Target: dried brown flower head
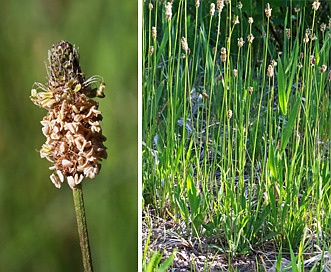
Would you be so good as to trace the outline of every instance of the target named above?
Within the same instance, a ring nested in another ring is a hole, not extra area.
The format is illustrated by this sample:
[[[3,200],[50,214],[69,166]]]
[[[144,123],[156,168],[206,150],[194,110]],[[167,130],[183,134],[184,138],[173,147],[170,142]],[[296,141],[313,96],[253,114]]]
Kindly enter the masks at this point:
[[[314,55],[311,55],[310,58],[310,64],[311,66],[315,66],[316,62],[316,59]]]
[[[320,3],[318,0],[315,0],[312,5],[312,8],[316,11],[319,9]]]
[[[171,2],[167,2],[166,6],[165,7],[165,15],[167,20],[170,21],[172,17],[172,4]]]
[[[268,18],[271,17],[272,8],[271,10],[270,5],[271,4],[267,3],[267,6],[265,10],[265,13]]]
[[[307,44],[309,42],[309,38],[308,33],[305,33],[305,38],[304,36],[303,42]]]
[[[152,55],[153,55],[154,51],[154,46],[150,46],[149,49],[149,54]]]
[[[321,73],[323,73],[327,70],[327,66],[325,65],[321,65],[323,66],[319,67],[319,72]]]
[[[221,12],[222,12],[222,11],[224,7],[224,0],[217,0],[217,3],[216,3],[218,11]]]
[[[289,40],[291,37],[291,29],[290,28],[286,28],[286,36]]]
[[[209,95],[207,93],[205,89],[202,93],[203,98],[208,99],[209,99]]]
[[[210,15],[213,16],[214,16],[215,10],[215,5],[216,4],[212,3],[210,5]]]
[[[227,57],[226,49],[227,48],[223,47],[221,49],[221,55],[220,56],[221,62],[225,62]]]
[[[267,75],[267,76],[271,78],[272,77],[274,76],[274,67],[271,63],[269,66],[268,64]]]
[[[238,38],[238,46],[241,47],[243,46],[245,42],[244,41],[242,37],[240,38]]]
[[[190,50],[188,46],[188,43],[186,38],[184,37],[181,38],[182,49],[186,52],[184,53],[189,54]]]
[[[233,77],[236,78],[238,74],[238,70],[237,69],[233,69]]]
[[[157,37],[157,31],[156,27],[153,26],[152,29],[152,38],[155,40]]]
[[[228,119],[231,119],[233,114],[232,110],[228,110],[227,115]]]
[[[40,123],[43,125],[42,131],[46,138],[46,142],[42,147],[40,151],[40,156],[47,159],[53,164],[49,169],[54,171],[50,178],[56,187],[60,188],[65,176],[70,187],[74,189],[85,177],[92,179],[99,173],[101,166],[100,162],[107,157],[106,147],[102,143],[107,139],[103,136],[99,121],[103,120],[101,113],[98,109],[98,103],[91,98],[105,96],[103,90],[105,86],[101,77],[94,76],[86,80],[84,75],[81,71],[79,63],[78,50],[72,45],[65,41],[60,41],[51,48],[48,53],[49,66],[48,67],[48,81],[46,86],[40,83],[35,83],[30,97],[34,104],[49,111]]]
[[[234,26],[235,25],[240,23],[239,20],[239,16],[237,15],[235,15],[233,21]]]
[[[324,23],[323,22],[320,26],[320,28],[321,32],[325,32],[326,30],[327,25]]]
[[[253,34],[249,34],[247,38],[248,42],[251,43],[252,43],[255,37],[254,38]]]

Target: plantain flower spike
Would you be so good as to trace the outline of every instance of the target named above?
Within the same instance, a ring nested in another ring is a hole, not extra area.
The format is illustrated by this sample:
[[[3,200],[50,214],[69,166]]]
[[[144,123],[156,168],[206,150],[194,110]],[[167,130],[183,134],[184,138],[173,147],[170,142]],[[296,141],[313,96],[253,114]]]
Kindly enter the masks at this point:
[[[98,108],[99,104],[93,98],[98,97],[102,98],[105,96],[103,91],[105,87],[102,77],[96,76],[86,79],[80,68],[78,51],[75,46],[65,41],[60,41],[51,48],[48,52],[48,81],[46,86],[40,83],[34,83],[30,98],[34,104],[49,111],[41,122],[42,126],[42,131],[47,140],[40,150],[40,154],[41,158],[45,158],[53,164],[50,168],[53,172],[50,176],[51,180],[57,188],[60,188],[65,178],[72,190],[86,177],[92,179],[99,173],[101,166],[100,162],[107,157],[106,148],[103,143],[107,139],[102,133],[99,121],[103,118]]]

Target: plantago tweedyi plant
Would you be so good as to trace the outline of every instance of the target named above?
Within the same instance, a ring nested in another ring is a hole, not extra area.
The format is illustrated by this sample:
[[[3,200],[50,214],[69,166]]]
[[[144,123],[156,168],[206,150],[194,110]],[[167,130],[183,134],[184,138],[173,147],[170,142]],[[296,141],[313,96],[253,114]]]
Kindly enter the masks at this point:
[[[93,98],[98,97],[103,98],[105,84],[100,76],[94,76],[86,80],[80,68],[78,50],[71,44],[65,41],[60,41],[51,48],[48,53],[48,81],[46,86],[40,83],[35,83],[30,97],[34,104],[49,111],[41,122],[43,134],[47,137],[40,151],[41,158],[45,158],[53,164],[50,168],[53,172],[49,177],[57,188],[60,188],[65,178],[73,191],[73,195],[83,260],[84,271],[93,271],[86,221],[81,183],[85,177],[92,179],[99,173],[101,165],[100,161],[108,156],[103,142],[107,139],[103,136],[99,121],[103,119],[101,113],[98,109],[98,103]]]

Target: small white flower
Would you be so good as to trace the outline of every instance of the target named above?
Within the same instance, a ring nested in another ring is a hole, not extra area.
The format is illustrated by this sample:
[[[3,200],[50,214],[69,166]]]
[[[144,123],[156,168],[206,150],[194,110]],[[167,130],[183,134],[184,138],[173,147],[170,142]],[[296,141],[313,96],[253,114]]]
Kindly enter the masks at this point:
[[[75,174],[75,176],[74,177],[70,176],[67,177],[67,181],[69,185],[72,189],[75,189],[76,185],[80,184],[84,177],[81,173],[81,175]]]
[[[50,175],[50,178],[52,182],[55,186],[56,188],[60,188],[63,181],[63,179],[61,181],[61,177],[60,177],[56,174],[54,173]],[[63,174],[62,177],[63,178]]]
[[[92,179],[94,179],[96,174],[97,174],[97,169],[91,166],[89,167],[84,169],[84,175],[89,178]]]
[[[69,185],[71,188],[72,189],[76,188],[75,187],[75,185],[74,178],[71,176],[67,176],[67,181]]]
[[[64,159],[62,161],[62,165],[65,167],[70,167],[74,164],[68,160]]]

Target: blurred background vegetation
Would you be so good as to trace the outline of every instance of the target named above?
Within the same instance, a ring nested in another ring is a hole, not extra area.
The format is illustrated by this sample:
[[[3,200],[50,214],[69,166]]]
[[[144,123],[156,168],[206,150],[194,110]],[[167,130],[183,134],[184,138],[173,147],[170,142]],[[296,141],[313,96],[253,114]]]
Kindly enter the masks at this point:
[[[0,271],[83,271],[71,189],[66,184],[60,189],[55,188],[49,178],[51,171],[47,168],[51,165],[47,160],[41,159],[36,149],[40,149],[46,138],[42,134],[40,121],[46,112],[33,104],[29,98],[31,87],[35,81],[45,83],[46,79],[45,61],[47,61],[47,51],[52,45],[63,39],[75,44],[80,50],[81,67],[87,77],[97,74],[103,76],[107,85],[105,90],[106,98],[99,101],[104,118],[102,124],[109,156],[103,163],[101,173],[93,180],[85,180],[83,185],[92,254],[95,271],[137,271],[137,265],[137,90],[137,5],[129,1],[76,1],[54,0],[50,1],[32,0],[28,1],[18,0],[14,1],[2,1],[0,12],[0,70],[0,153],[1,157],[0,172]]]

